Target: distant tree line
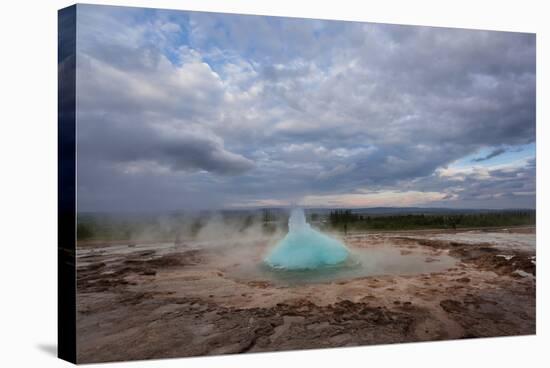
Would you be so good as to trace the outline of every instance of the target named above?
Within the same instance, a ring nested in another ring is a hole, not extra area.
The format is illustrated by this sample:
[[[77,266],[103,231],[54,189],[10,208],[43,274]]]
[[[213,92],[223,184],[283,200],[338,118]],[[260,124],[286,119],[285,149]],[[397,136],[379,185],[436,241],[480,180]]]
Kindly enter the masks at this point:
[[[536,224],[536,212],[532,210],[473,213],[381,215],[371,215],[350,210],[333,210],[329,214],[309,213],[308,220],[314,226],[318,226],[325,230],[331,229],[344,232],[356,230],[395,230],[482,227],[504,227],[509,226],[532,225]],[[144,216],[135,217],[129,216],[116,216],[79,214],[77,224],[77,237],[78,241],[89,240],[121,240],[151,237],[156,239],[177,240],[183,237],[196,237],[199,233],[210,220],[210,216],[203,216],[188,218],[181,216],[170,216],[161,218]],[[272,233],[278,229],[286,232],[288,217],[285,213],[269,210],[265,210],[257,213],[250,212],[223,214],[222,221],[225,225],[241,232],[245,232],[256,224],[261,226],[264,233]]]
[[[80,215],[77,221],[77,240],[123,240],[130,239],[141,229],[150,225],[151,221],[144,219],[121,219],[108,216],[102,216]]]
[[[362,215],[353,213],[351,210],[334,210],[329,213],[329,221],[332,226],[337,226],[345,224],[349,224],[359,222],[364,220],[364,217]]]
[[[169,241],[174,239],[179,240],[183,238],[194,238],[213,220],[212,214],[199,215],[186,217],[177,215],[151,216],[144,215],[140,216],[113,216],[105,214],[79,214],[77,220],[77,240],[81,241],[92,240],[103,240],[107,241],[151,238]],[[232,229],[236,232],[244,232],[257,225],[266,233],[273,233],[282,225],[286,226],[286,219],[274,211],[264,210],[260,212],[251,212],[217,213],[216,222],[228,229]]]
[[[336,210],[330,212],[328,218],[331,227],[340,230],[354,229],[359,230],[371,229],[384,230],[431,229],[447,228],[490,227],[513,226],[528,225],[535,225],[536,221],[536,211],[511,211],[459,214],[414,214],[382,216],[372,216],[353,212],[350,210]]]

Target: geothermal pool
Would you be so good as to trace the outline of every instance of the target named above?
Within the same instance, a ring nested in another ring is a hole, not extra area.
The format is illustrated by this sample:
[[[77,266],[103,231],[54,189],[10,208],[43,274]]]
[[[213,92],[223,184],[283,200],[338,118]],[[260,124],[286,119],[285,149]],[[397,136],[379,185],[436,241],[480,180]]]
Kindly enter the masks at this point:
[[[457,260],[445,253],[427,253],[419,249],[415,251],[405,250],[390,244],[365,249],[357,248],[350,249],[341,241],[312,228],[306,221],[303,210],[294,208],[289,219],[289,230],[285,237],[276,244],[262,261],[242,262],[235,264],[227,270],[231,277],[242,280],[261,280],[288,285],[310,283],[323,283],[371,276],[394,275],[411,275],[427,273],[442,272],[456,265]]]
[[[456,266],[458,260],[446,254],[432,255],[421,252],[403,253],[401,249],[388,246],[383,246],[364,249],[352,249],[348,258],[345,262],[335,265],[315,269],[295,270],[276,269],[261,263],[241,263],[227,270],[229,277],[241,280],[260,280],[272,282],[279,285],[295,285],[311,283],[319,283],[336,282],[350,279],[374,276],[393,275],[408,275],[425,274],[444,271]]]

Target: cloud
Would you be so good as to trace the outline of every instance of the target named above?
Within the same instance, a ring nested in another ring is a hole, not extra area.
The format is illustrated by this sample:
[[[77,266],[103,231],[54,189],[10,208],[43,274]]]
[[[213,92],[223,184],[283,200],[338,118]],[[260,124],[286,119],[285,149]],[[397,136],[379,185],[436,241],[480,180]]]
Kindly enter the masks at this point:
[[[254,162],[242,156],[228,151],[223,147],[223,143],[216,137],[188,131],[177,131],[172,129],[168,132],[164,131],[157,131],[151,128],[145,137],[139,139],[141,144],[131,147],[126,147],[123,141],[113,143],[116,147],[111,152],[109,158],[119,163],[126,163],[136,171],[136,164],[146,163],[140,171],[145,172],[149,166],[154,170],[161,167],[169,171],[181,171],[204,170],[215,174],[230,175],[237,175],[252,169]],[[132,145],[138,140],[137,138]]]
[[[532,197],[512,193],[531,193],[535,170],[527,166],[509,171],[470,168],[474,171],[457,172],[452,163],[488,148],[490,154],[473,159],[477,163],[502,154],[504,146],[512,156],[516,148],[535,142],[535,36],[529,34],[422,27],[142,9],[84,5],[79,9],[78,58],[78,115],[79,153],[83,208],[99,208],[107,202],[114,207],[137,206],[134,196],[157,198],[143,205],[164,208],[180,207],[227,206],[233,203],[286,203],[304,198],[354,198],[358,190],[400,193],[429,202],[458,206],[475,202],[480,206],[498,206],[508,203],[532,205]],[[388,206],[403,197],[382,195]],[[503,181],[512,171],[518,174],[508,186]],[[105,189],[120,195],[105,202]],[[443,193],[441,197],[420,197],[416,193]],[[478,189],[486,196],[485,200],[473,198]],[[124,189],[129,185],[140,190],[136,193]]]
[[[506,150],[502,148],[499,148],[495,149],[485,156],[473,159],[472,158],[472,162],[480,162],[485,161],[500,155],[506,152]]]
[[[224,141],[202,122],[217,119],[217,105],[223,103],[224,95],[223,83],[214,71],[189,49],[179,49],[179,57],[186,61],[180,65],[173,64],[160,49],[152,48],[140,38],[151,32],[141,28],[130,30],[117,24],[114,29],[124,33],[105,36],[105,43],[115,50],[121,48],[121,54],[104,54],[104,45],[97,40],[97,34],[83,27],[84,37],[78,58],[79,152],[80,157],[96,158],[119,170],[124,174],[149,172],[164,173],[201,170],[220,175],[237,175],[253,168],[253,161],[224,147]],[[174,23],[159,24],[158,20],[149,26],[156,32],[178,32],[179,26]],[[104,20],[93,11],[83,13],[83,24],[88,25],[93,20]],[[134,58],[130,66],[125,60],[129,54]]]
[[[441,168],[430,176],[418,179],[409,184],[418,189],[428,191],[440,191],[448,194],[449,198],[442,201],[433,202],[432,205],[446,205],[454,207],[471,208],[487,207],[492,208],[534,208],[536,200],[536,164],[533,158],[513,162],[485,167],[451,168]]]
[[[425,204],[445,198],[445,194],[436,192],[400,191],[401,192],[389,191],[382,192],[346,194],[342,195],[329,195],[307,196],[304,198],[302,203],[307,206],[318,207],[369,207],[388,206],[389,202],[393,206],[400,207],[415,206],[421,204]]]

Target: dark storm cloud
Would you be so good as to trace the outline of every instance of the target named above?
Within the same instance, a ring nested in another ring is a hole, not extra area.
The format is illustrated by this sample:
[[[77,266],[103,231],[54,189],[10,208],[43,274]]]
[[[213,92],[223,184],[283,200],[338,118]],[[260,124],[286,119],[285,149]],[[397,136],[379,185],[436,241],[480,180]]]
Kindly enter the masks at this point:
[[[358,23],[162,11],[84,6],[79,13],[78,88],[79,156],[84,200],[89,208],[95,208],[107,187],[120,194],[110,202],[122,206],[137,206],[135,198],[158,198],[144,207],[222,206],[263,200],[296,201],[305,196],[343,195],[368,191],[430,191],[432,198],[446,198],[440,203],[457,207],[471,203],[496,207],[509,203],[532,205],[534,196],[534,164],[523,168],[512,162],[504,168],[490,168],[481,173],[452,171],[456,161],[466,157],[478,165],[505,152],[513,162],[515,149],[535,142],[535,36],[528,34]],[[123,189],[128,186],[139,189],[140,195]],[[479,151],[491,153],[479,158]]]
[[[102,123],[96,124],[95,129],[85,129],[80,134],[82,141],[80,151],[87,157],[95,157],[102,160],[126,165],[119,166],[131,170],[137,170],[150,168],[163,169],[174,171],[184,171],[203,170],[213,173],[227,175],[234,175],[241,174],[253,167],[253,162],[240,155],[227,151],[220,140],[199,130],[194,132],[187,129],[183,130],[178,128],[162,129],[155,128],[155,126],[122,124],[107,120],[109,127]],[[111,133],[105,137],[102,132],[107,130]],[[97,130],[98,126],[104,126],[106,130]],[[85,120],[79,123],[84,126],[87,121]]]
[[[496,149],[495,149],[488,154],[482,157],[476,158],[471,161],[475,162],[480,162],[485,161],[498,156],[506,152],[506,150],[502,148],[498,148]]]

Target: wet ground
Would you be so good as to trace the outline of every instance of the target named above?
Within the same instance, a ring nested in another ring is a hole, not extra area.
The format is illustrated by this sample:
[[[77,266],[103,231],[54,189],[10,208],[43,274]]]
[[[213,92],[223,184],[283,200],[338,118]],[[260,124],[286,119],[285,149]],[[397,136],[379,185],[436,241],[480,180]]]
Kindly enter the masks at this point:
[[[534,227],[504,229],[453,231],[423,231],[350,234],[343,239],[355,256],[350,267],[314,273],[283,273],[270,271],[261,266],[262,257],[273,244],[273,239],[249,239],[245,242],[231,241],[200,244],[189,241],[180,244],[155,242],[141,243],[115,242],[111,243],[97,242],[79,245],[77,280],[77,346],[79,363],[92,362],[331,347],[527,334],[535,334],[535,304],[536,264]]]

